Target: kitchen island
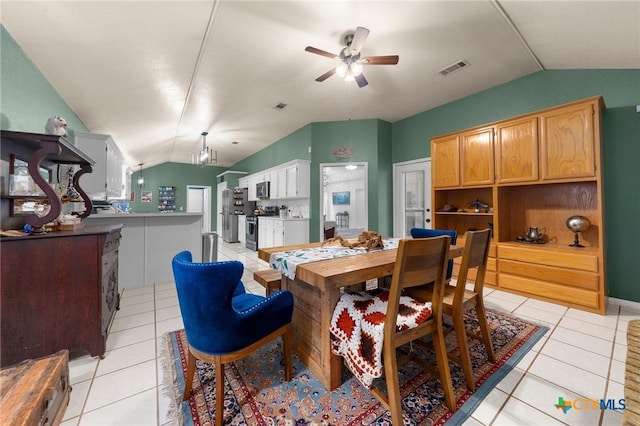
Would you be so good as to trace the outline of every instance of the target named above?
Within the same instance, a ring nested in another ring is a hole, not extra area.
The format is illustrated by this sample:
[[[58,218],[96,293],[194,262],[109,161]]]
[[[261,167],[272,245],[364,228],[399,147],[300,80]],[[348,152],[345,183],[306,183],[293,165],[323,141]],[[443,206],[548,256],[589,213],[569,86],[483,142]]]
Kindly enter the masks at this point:
[[[93,214],[82,221],[87,225],[106,225],[123,224],[120,249],[119,280],[120,288],[129,288],[142,287],[162,283],[173,282],[173,276],[171,262],[174,255],[183,250],[190,250],[196,262],[201,261],[202,249],[202,213],[131,213],[119,214]]]

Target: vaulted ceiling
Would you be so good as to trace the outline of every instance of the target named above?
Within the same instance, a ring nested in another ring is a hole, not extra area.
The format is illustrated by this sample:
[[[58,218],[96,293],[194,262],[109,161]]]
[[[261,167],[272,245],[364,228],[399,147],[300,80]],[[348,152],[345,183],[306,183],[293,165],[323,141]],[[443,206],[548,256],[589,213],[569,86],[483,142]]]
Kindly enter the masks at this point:
[[[309,123],[349,119],[376,118],[392,122],[544,69],[615,68],[640,68],[640,1],[530,1],[526,0],[424,1],[55,1],[1,1],[0,22],[88,128],[93,132],[112,135],[131,166],[144,161],[145,167],[169,161],[188,163],[202,144],[201,131],[209,131],[207,142],[217,151],[219,166],[230,166]],[[399,55],[398,65],[365,65],[364,73],[369,83],[364,89],[335,75],[320,83],[314,80],[336,65],[336,60],[304,51],[308,45],[336,54],[344,47],[343,36],[360,25],[371,30],[361,51],[363,56]],[[464,59],[469,65],[444,77],[438,71]],[[280,103],[288,105],[283,110],[275,107]]]

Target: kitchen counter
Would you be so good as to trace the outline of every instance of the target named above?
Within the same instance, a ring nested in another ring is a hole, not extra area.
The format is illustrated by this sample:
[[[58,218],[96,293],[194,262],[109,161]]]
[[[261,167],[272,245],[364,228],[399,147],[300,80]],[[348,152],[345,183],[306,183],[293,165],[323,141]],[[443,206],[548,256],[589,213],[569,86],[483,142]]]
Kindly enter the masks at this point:
[[[121,288],[135,288],[174,281],[171,263],[173,256],[183,250],[190,250],[195,261],[200,262],[202,257],[202,213],[111,213],[109,214],[94,214],[82,220],[85,225],[104,225],[123,224],[118,277]]]
[[[278,216],[266,216],[260,215],[262,216],[258,216],[261,220],[265,219],[270,220],[275,220],[294,221],[309,221],[309,218],[298,217],[300,218],[292,217],[282,218]]]

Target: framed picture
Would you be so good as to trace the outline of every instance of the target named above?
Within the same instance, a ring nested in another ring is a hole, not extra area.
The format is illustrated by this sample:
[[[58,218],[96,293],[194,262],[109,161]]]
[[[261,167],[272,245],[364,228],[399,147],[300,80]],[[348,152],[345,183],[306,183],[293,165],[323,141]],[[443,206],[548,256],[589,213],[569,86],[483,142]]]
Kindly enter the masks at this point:
[[[343,192],[334,192],[332,193],[333,205],[350,205],[350,193],[349,191],[345,191]]]
[[[141,202],[148,203],[150,203],[152,200],[152,191],[141,191]]]

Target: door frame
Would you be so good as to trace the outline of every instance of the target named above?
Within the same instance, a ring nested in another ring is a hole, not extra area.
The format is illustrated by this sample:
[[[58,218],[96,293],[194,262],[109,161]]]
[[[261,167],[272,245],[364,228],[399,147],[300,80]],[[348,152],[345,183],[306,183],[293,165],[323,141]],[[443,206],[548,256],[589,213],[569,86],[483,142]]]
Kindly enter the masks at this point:
[[[363,202],[364,206],[358,206],[356,210],[362,211],[364,215],[363,220],[364,221],[363,226],[366,231],[368,227],[368,162],[358,161],[360,162],[322,163],[319,164],[319,230],[318,228],[319,241],[324,241],[324,216],[323,209],[325,197],[325,187],[323,184],[323,172],[325,167],[344,167],[350,164],[365,168],[364,169],[363,190],[362,197],[356,197],[355,192],[353,198],[354,201],[360,201],[359,198],[364,198]]]
[[[431,228],[431,219],[432,207],[431,192],[432,188],[431,177],[431,158],[428,157],[419,159],[396,163],[393,164],[393,205],[395,206],[393,210],[393,235],[397,238],[404,238],[404,231],[406,227],[404,209],[405,204],[403,186],[403,182],[400,180],[404,172],[423,170],[425,171],[424,200],[424,215],[425,219],[430,221],[424,223],[424,228]]]
[[[192,212],[191,207],[189,204],[189,190],[197,190],[202,191],[203,198],[202,203],[203,207],[202,226],[202,232],[207,233],[211,231],[211,186],[195,185],[187,185],[186,210],[188,212]]]

